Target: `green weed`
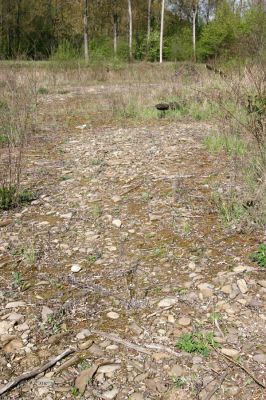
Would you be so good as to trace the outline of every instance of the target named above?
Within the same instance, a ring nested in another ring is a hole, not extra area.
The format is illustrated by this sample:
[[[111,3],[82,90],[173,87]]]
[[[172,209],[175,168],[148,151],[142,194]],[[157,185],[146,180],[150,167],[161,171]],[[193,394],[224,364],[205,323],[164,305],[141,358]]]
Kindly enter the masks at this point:
[[[38,94],[45,95],[49,93],[49,90],[48,89],[44,87],[40,87],[37,92]]]
[[[207,136],[204,138],[203,142],[206,148],[212,153],[217,153],[222,151],[223,150],[230,156],[242,156],[246,154],[247,152],[247,145],[243,140],[236,136],[232,135],[224,135],[215,133]]]
[[[90,264],[92,264],[96,262],[97,260],[101,258],[102,254],[100,252],[96,252],[98,253],[88,255],[87,260]]]
[[[9,186],[2,185],[0,188],[0,209],[7,210],[11,208],[16,206],[17,202],[17,188],[14,186]]]
[[[176,388],[180,388],[184,387],[187,383],[187,381],[185,377],[181,376],[173,376],[172,379],[172,381]]]
[[[264,243],[263,243],[258,246],[258,250],[252,254],[251,255],[250,257],[252,261],[256,262],[260,267],[265,268],[266,268],[266,244]]]
[[[165,248],[157,248],[153,250],[152,255],[155,257],[160,257],[164,256],[166,252]]]
[[[189,353],[198,353],[206,357],[211,353],[212,346],[216,348],[217,344],[214,339],[214,336],[212,332],[206,333],[198,333],[196,332],[194,333],[183,334],[179,339],[176,345],[177,348],[181,350],[185,351]]]
[[[79,366],[80,370],[82,371],[91,367],[91,363],[86,359],[85,359],[81,361],[78,366]]]

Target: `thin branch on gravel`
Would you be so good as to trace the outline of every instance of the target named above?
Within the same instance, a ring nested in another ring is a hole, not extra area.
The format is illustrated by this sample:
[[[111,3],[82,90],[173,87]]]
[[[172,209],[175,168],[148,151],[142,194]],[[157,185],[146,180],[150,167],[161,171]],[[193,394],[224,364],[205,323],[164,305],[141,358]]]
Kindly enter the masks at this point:
[[[141,187],[142,183],[139,184],[128,189],[121,193],[120,196],[123,196],[131,192],[132,191],[133,191]]]
[[[258,380],[253,374],[253,373],[236,361],[230,357],[222,353],[216,348],[213,349],[220,355],[232,363],[240,368],[244,371],[260,386],[265,389],[266,389],[266,388],[265,384]]]
[[[168,353],[176,357],[180,357],[182,355],[181,354],[172,350],[165,346],[156,344],[144,344],[144,346],[141,346],[128,341],[121,338],[112,333],[110,334],[101,331],[93,330],[91,332],[106,339],[110,340],[123,345],[126,347],[130,348],[139,352],[151,355],[151,350],[159,351],[163,351]]]
[[[217,382],[213,389],[208,393],[205,399],[206,400],[210,400],[212,397],[220,387],[224,381],[227,375],[228,375],[228,371],[226,370],[222,375],[220,378]]]
[[[25,380],[28,380],[42,373],[56,364],[57,362],[71,354],[75,352],[75,350],[73,349],[67,349],[59,355],[54,358],[44,365],[40,367],[38,367],[29,372],[27,372],[21,375],[1,388],[0,389],[0,396],[17,386],[19,383]]]

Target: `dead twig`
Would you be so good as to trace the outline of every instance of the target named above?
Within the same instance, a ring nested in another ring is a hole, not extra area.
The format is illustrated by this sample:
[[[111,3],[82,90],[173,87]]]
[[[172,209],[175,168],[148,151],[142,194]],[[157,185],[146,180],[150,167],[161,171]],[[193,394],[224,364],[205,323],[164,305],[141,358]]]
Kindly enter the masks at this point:
[[[260,386],[265,389],[266,389],[266,388],[265,384],[258,380],[253,374],[253,373],[236,361],[230,357],[222,353],[216,348],[213,349],[216,351],[216,352],[227,360],[229,361],[240,368],[244,371]]]
[[[227,375],[228,375],[228,371],[226,370],[222,375],[220,378],[217,382],[213,389],[208,393],[205,399],[206,400],[210,400],[212,397],[220,387],[224,381]]]
[[[123,196],[131,192],[132,191],[133,191],[141,187],[142,183],[141,183],[137,185],[128,189],[120,194],[120,196]]]
[[[175,356],[180,358],[181,354],[171,349],[166,346],[155,344],[146,344],[143,346],[138,345],[123,339],[111,333],[111,334],[106,333],[101,331],[93,330],[91,332],[102,337],[123,345],[126,347],[130,348],[139,352],[146,354],[151,354],[151,350],[155,350],[156,352],[161,351],[163,351],[170,354]]]
[[[17,386],[19,383],[25,380],[28,380],[42,373],[56,364],[57,362],[71,354],[75,352],[75,350],[70,348],[63,352],[59,355],[52,359],[44,365],[40,367],[38,367],[29,372],[27,372],[21,375],[1,388],[0,389],[0,396]]]

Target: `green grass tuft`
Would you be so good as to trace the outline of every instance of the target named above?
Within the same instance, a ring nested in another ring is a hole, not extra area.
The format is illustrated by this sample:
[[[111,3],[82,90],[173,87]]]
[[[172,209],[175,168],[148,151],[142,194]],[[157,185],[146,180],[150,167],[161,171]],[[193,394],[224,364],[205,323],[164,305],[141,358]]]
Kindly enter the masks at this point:
[[[184,334],[180,337],[176,345],[177,348],[181,350],[185,351],[189,353],[198,353],[206,357],[211,353],[212,347],[217,347],[218,344],[215,342],[213,333],[211,332],[207,333],[193,332],[195,333],[190,333]]]

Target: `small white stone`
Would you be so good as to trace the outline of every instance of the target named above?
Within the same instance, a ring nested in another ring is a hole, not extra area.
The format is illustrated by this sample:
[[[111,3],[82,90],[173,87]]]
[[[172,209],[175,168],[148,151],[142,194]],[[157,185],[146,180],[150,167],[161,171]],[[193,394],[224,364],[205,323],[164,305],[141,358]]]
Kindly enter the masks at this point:
[[[112,224],[118,228],[120,228],[122,224],[121,220],[117,219],[114,219],[112,222]]]
[[[191,319],[187,317],[180,317],[182,318],[178,319],[178,324],[182,326],[189,326],[191,323]]]
[[[247,270],[247,266],[244,266],[240,265],[233,268],[233,270],[234,272],[239,273],[245,272]]]
[[[78,264],[73,264],[71,268],[71,270],[73,273],[77,273],[81,270],[81,266]]]
[[[239,351],[234,349],[228,348],[223,348],[220,350],[222,354],[226,355],[233,358],[237,358],[239,355]]]
[[[119,314],[115,312],[109,312],[108,314],[107,312],[107,317],[111,319],[118,319],[119,318]]]
[[[115,195],[112,197],[112,201],[115,203],[119,202],[120,200],[121,202],[121,197],[119,195]]]
[[[13,308],[21,307],[25,307],[26,305],[27,304],[23,301],[18,301],[14,302],[11,302],[6,305],[6,309]]]
[[[238,287],[242,294],[248,293],[247,292],[248,290],[246,282],[244,279],[240,279],[236,281],[238,282],[237,283]]]
[[[163,299],[158,303],[158,307],[163,308],[167,308],[173,306],[175,303],[176,305],[177,300],[176,298],[168,297],[167,297]]]

